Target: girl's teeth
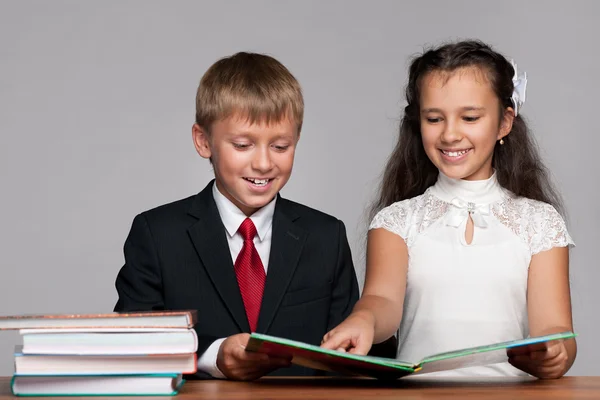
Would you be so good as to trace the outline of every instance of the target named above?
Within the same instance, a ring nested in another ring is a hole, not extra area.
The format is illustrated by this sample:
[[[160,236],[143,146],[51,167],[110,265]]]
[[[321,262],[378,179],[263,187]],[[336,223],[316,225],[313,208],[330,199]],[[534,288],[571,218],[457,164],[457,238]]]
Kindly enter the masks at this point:
[[[452,157],[457,157],[462,155],[466,153],[469,150],[464,150],[462,151],[452,152],[444,151],[445,154]]]

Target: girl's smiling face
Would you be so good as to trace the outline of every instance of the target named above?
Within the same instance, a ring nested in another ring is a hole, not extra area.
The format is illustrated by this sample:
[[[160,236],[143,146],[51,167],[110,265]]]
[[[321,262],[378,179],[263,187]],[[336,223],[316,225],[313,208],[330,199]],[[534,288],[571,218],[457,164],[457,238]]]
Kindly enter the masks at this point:
[[[450,72],[442,71],[433,71],[424,76],[420,85],[420,123],[422,140],[425,151],[432,162],[439,170],[450,178],[472,180],[483,180],[492,176],[492,158],[496,142],[506,136],[511,130],[514,113],[511,108],[503,109],[484,71],[475,67],[469,67]]]

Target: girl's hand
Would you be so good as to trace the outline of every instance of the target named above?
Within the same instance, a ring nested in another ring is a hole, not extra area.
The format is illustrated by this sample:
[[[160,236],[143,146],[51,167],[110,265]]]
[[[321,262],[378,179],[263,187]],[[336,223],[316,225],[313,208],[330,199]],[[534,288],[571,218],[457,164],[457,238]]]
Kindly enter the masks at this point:
[[[563,340],[551,341],[542,349],[529,351],[526,353],[513,354],[509,353],[509,363],[515,367],[523,371],[541,379],[554,379],[562,377],[568,369],[568,354]]]
[[[348,318],[335,328],[324,335],[321,345],[323,348],[346,352],[359,355],[366,355],[370,349],[373,343],[374,333],[374,318],[370,313],[364,312],[356,312],[351,314]]]

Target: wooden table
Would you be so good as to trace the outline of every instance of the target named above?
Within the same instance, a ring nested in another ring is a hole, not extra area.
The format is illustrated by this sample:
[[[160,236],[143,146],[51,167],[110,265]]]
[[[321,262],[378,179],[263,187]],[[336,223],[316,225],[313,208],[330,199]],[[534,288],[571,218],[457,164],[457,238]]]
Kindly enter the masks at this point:
[[[269,399],[303,400],[318,399],[366,399],[375,400],[398,399],[406,400],[419,399],[445,399],[455,395],[460,399],[468,398],[477,399],[600,399],[600,377],[564,377],[558,380],[541,381],[537,380],[508,379],[466,380],[462,379],[432,380],[423,379],[417,380],[406,379],[390,382],[385,382],[368,379],[310,378],[267,378],[252,382],[236,382],[215,380],[207,381],[187,381],[176,399],[222,400]],[[12,398],[9,385],[11,378],[0,378],[0,400]],[[161,399],[161,397],[152,397],[153,400]],[[128,397],[129,400],[140,397]]]

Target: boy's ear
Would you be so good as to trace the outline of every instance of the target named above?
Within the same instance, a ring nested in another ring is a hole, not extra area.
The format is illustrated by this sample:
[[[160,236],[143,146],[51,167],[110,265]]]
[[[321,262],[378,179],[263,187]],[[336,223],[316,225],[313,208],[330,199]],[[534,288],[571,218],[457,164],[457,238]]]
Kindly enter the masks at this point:
[[[497,140],[501,139],[508,135],[512,129],[512,127],[515,116],[513,108],[509,107],[505,109],[500,122],[500,128],[498,133]]]
[[[210,159],[212,154],[210,144],[208,133],[200,126],[198,124],[194,124],[192,128],[192,134],[195,147],[197,151],[200,156],[206,159]]]

